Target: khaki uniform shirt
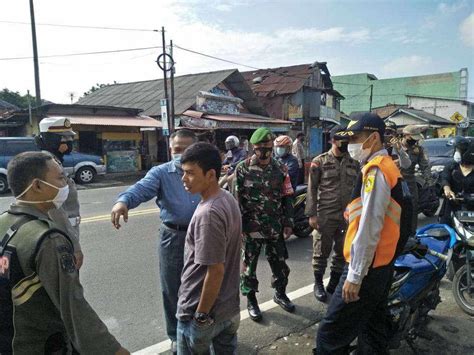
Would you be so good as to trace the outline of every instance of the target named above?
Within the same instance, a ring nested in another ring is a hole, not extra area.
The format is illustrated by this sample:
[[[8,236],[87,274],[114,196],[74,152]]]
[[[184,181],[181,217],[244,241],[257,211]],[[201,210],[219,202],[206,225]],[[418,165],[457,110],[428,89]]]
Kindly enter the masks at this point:
[[[409,157],[411,161],[411,165],[407,168],[401,168],[401,172],[404,179],[409,182],[411,181],[415,181],[415,168],[418,163],[421,173],[426,183],[430,184],[431,180],[431,169],[428,157],[423,147],[416,145],[414,147],[410,146],[404,149]]]
[[[84,297],[83,289],[79,279],[79,274],[75,267],[72,247],[68,239],[60,233],[53,232],[36,245],[37,250],[32,266],[30,257],[33,251],[26,249],[20,234],[24,232],[21,228],[9,244],[15,246],[22,272],[28,276],[20,281],[12,290],[13,304],[15,305],[14,320],[15,332],[13,342],[13,353],[22,355],[44,353],[45,341],[54,334],[60,334],[66,342],[70,341],[80,354],[96,354],[113,355],[121,346],[95,312]],[[48,217],[33,207],[13,204],[9,210],[15,213],[25,213],[46,221]],[[20,292],[27,289],[29,292]]]
[[[316,157],[312,160],[309,177],[307,199],[305,212],[307,216],[312,216],[338,218],[343,218],[343,213],[350,200],[355,182],[360,169],[359,163],[350,157],[348,153],[343,154],[341,161],[337,160],[331,150]]]

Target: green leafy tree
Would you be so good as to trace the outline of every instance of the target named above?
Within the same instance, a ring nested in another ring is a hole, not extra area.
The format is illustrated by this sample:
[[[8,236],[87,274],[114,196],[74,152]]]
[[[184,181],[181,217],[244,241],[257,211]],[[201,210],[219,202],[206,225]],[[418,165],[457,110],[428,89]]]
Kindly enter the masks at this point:
[[[101,84],[97,83],[93,86],[86,92],[84,92],[83,96],[87,96],[96,91],[104,87],[116,84],[118,83],[115,81],[114,80],[113,84],[107,83],[109,84]]]
[[[10,91],[9,89],[5,88],[0,92],[0,99],[16,106],[20,108],[28,108],[29,101],[33,107],[34,105],[35,107],[35,97],[31,96],[28,99],[28,95],[22,95],[18,92]]]

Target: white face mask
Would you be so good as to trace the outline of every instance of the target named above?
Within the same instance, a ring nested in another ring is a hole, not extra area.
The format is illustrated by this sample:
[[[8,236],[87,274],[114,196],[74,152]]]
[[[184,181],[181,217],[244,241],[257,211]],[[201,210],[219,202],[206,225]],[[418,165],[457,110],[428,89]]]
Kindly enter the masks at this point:
[[[456,163],[460,163],[462,159],[461,154],[459,151],[456,151],[454,154],[453,158]]]
[[[54,204],[56,208],[60,208],[67,199],[67,198],[69,194],[69,185],[60,188],[42,180],[39,180],[43,183],[58,190],[58,192],[54,198],[55,199],[43,201],[33,201],[21,200],[20,197],[22,196],[32,187],[33,183],[32,183],[19,195],[16,198],[17,201],[20,202],[27,204],[36,204],[47,203],[51,202]]]
[[[286,148],[282,147],[276,147],[275,149],[275,153],[277,157],[283,157],[286,153]]]
[[[358,143],[348,144],[348,152],[351,157],[352,158],[362,163],[364,163],[369,157],[371,152],[371,148],[362,148],[365,143],[370,137],[370,136],[362,143]]]

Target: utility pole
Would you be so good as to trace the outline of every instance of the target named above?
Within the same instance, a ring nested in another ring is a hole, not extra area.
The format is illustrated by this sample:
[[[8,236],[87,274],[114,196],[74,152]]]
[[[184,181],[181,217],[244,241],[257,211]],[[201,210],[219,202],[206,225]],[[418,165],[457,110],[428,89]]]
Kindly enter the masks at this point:
[[[33,52],[34,62],[35,87],[36,101],[36,105],[38,108],[42,104],[40,88],[39,67],[36,34],[35,21],[33,0],[29,0],[30,8],[31,25],[32,35]]]
[[[168,89],[167,76],[166,57],[167,55],[166,51],[165,30],[163,26],[162,28],[162,41],[163,53],[162,57],[163,63],[163,74],[164,90],[164,94],[166,102],[166,107],[168,115],[167,114],[168,122],[168,126],[171,130],[171,127],[169,117],[170,110],[169,103]]]
[[[373,95],[373,84],[371,84],[370,87],[370,96],[369,109],[369,113],[372,109]]]
[[[32,128],[33,125],[32,117],[31,100],[30,92],[28,89],[27,91],[28,107],[29,119],[29,123]]]
[[[171,60],[173,60],[170,74],[170,86],[171,100],[170,127],[170,131],[172,134],[175,130],[175,114],[174,97],[175,99],[174,90],[174,80],[175,68],[174,64],[175,64],[173,56],[173,40],[170,40],[170,52]]]

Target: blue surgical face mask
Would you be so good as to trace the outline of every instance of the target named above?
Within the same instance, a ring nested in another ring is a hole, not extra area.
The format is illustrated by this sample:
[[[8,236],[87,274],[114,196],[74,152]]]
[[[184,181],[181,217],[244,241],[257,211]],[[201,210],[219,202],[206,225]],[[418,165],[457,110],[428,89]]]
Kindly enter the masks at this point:
[[[172,160],[174,162],[175,166],[180,167],[181,167],[181,160],[182,154],[171,154]]]
[[[277,157],[282,157],[286,155],[286,148],[282,147],[276,147],[275,149],[275,153]]]

